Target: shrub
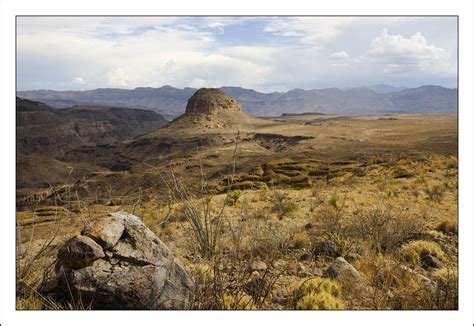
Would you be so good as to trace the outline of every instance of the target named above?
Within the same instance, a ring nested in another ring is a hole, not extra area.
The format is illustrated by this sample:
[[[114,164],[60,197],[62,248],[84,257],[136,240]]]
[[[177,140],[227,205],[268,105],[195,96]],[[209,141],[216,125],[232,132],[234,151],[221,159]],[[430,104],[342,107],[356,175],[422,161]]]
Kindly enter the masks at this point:
[[[403,167],[399,167],[395,169],[394,174],[394,178],[406,178],[413,177],[414,175],[413,173],[408,171],[404,168]]]
[[[442,268],[437,270],[433,272],[431,276],[433,280],[435,280],[440,287],[443,288],[447,288],[456,284],[457,284],[458,276],[457,271],[456,269],[452,269],[445,267]]]
[[[214,272],[213,268],[209,265],[204,263],[200,263],[196,264],[193,264],[189,266],[189,268],[193,275],[196,281],[196,283],[200,284],[205,283],[209,283],[213,281],[214,279]]]
[[[443,251],[439,245],[434,242],[422,240],[419,240],[408,243],[401,248],[401,254],[403,259],[407,262],[417,265],[421,265],[421,257],[428,254],[438,258],[438,259],[443,260],[445,256]]]
[[[451,233],[455,234],[458,232],[458,228],[457,221],[453,219],[446,219],[442,221],[436,226],[436,230],[441,232],[445,234],[447,234]]]
[[[307,279],[300,283],[293,291],[293,303],[296,309],[309,310],[321,310],[344,309],[344,304],[340,297],[341,295],[341,289],[338,284],[331,280],[318,277]]]
[[[421,219],[407,214],[403,207],[396,210],[391,206],[377,206],[366,211],[362,211],[355,215],[355,219],[350,228],[351,233],[365,241],[368,241],[374,250],[378,252],[386,251],[395,248],[419,235],[423,230],[425,222]]]
[[[441,202],[442,198],[443,198],[444,192],[443,188],[439,185],[434,185],[433,187],[429,188],[425,188],[424,191],[430,201],[439,202],[437,203]]]
[[[235,205],[238,200],[239,199],[241,195],[241,191],[237,189],[238,190],[233,190],[229,195],[229,205]]]
[[[309,237],[307,233],[303,231],[301,231],[293,234],[293,236],[290,242],[290,246],[295,249],[297,249],[306,248],[310,246],[310,241]]]
[[[300,300],[297,303],[296,309],[303,310],[327,310],[344,309],[344,305],[342,301],[338,298],[336,298],[327,293],[312,293],[305,296]]]
[[[338,208],[338,198],[336,194],[332,195],[329,201],[329,205],[336,209]]]
[[[225,294],[223,298],[223,309],[228,310],[251,310],[256,308],[252,301],[252,298],[249,296],[243,296],[239,297],[234,295],[229,294]]]
[[[288,193],[280,192],[275,192],[273,197],[274,197],[275,202],[271,209],[271,211],[277,213],[277,214],[280,220],[281,219],[285,216],[286,216],[292,212],[296,209],[296,205],[292,202],[290,200],[288,196]]]

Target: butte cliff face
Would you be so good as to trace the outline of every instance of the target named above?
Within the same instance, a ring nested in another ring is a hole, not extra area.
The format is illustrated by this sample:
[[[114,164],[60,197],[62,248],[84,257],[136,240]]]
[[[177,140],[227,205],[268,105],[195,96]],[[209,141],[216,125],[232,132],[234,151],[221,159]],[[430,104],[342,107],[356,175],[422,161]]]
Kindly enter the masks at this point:
[[[207,88],[202,88],[195,92],[192,97],[188,100],[185,113],[180,117],[171,123],[159,133],[166,133],[178,129],[180,133],[187,134],[194,134],[214,132],[223,133],[231,132],[234,133],[238,130],[254,130],[257,125],[266,124],[265,120],[259,119],[251,116],[243,112],[241,104],[234,98],[225,94],[221,89]]]
[[[193,96],[189,99],[187,104],[185,113],[186,115],[201,114],[212,115],[219,114],[223,112],[242,112],[242,108],[240,103],[233,98],[225,94],[222,90],[218,89],[208,88],[202,88],[195,92]]]

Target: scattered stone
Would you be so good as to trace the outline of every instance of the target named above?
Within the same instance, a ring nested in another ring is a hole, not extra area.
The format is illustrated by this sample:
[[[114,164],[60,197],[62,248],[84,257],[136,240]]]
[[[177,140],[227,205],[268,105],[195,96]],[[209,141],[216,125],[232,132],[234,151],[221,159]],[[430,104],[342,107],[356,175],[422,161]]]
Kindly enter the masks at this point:
[[[103,219],[83,230],[83,234],[92,234],[105,246],[116,243],[104,253],[103,248],[88,236],[82,235],[72,238],[59,253],[53,277],[44,280],[42,293],[52,296],[60,302],[71,300],[71,293],[75,301],[80,299],[85,306],[89,306],[93,309],[190,309],[194,296],[194,282],[179,261],[175,259],[166,245],[134,215],[122,212],[111,214],[112,218]],[[119,224],[123,225],[123,230],[120,232]],[[122,233],[119,239],[115,240],[118,234]]]
[[[282,259],[277,259],[279,260],[274,261],[272,265],[273,265],[273,267],[277,269],[281,269],[286,267],[287,263],[286,261]]]
[[[323,270],[321,268],[315,267],[311,270],[311,272],[312,276],[321,277],[323,276]]]
[[[362,280],[360,273],[349,263],[342,257],[339,257],[333,261],[331,265],[327,268],[323,275],[323,276],[327,276],[340,281],[345,281],[358,282]]]
[[[324,241],[317,243],[314,247],[314,254],[317,256],[326,256],[335,258],[341,256],[342,252],[340,248],[332,241],[328,240],[329,241]]]
[[[443,265],[441,261],[437,258],[429,254],[426,254],[421,256],[421,262],[424,268],[441,268]]]
[[[256,260],[252,262],[251,267],[252,271],[265,271],[267,268],[267,266],[265,262],[258,260]]]

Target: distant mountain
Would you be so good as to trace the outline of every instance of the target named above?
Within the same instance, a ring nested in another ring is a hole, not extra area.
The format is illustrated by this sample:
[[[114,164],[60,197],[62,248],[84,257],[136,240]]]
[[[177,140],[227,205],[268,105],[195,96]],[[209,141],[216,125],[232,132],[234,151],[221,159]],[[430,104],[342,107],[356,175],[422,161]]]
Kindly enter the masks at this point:
[[[367,86],[368,89],[372,90],[377,93],[384,94],[402,91],[403,90],[407,88],[403,87],[399,87],[386,84],[377,84],[375,85]]]
[[[268,116],[280,115],[284,113],[296,113],[311,112],[352,115],[361,114],[452,112],[457,110],[457,89],[450,89],[432,85],[415,88],[403,89],[388,85],[375,85],[368,87],[345,89],[332,88],[308,90],[296,89],[286,92],[261,93],[254,90],[237,87],[220,87],[224,92],[241,102],[244,111],[253,115]],[[168,118],[174,118],[184,113],[187,101],[197,89],[191,88],[178,89],[170,86],[164,86],[159,88],[136,88],[132,90],[120,89],[100,89],[85,91],[51,91],[47,90],[29,91],[20,91],[17,95],[24,98],[41,101],[58,108],[81,104],[97,104],[132,107],[152,110]]]

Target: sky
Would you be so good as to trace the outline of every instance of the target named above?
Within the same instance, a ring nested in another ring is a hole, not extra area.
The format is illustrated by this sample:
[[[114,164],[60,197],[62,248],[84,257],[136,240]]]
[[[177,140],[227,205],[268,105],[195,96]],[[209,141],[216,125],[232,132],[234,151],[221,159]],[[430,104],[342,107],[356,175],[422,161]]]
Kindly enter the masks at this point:
[[[195,87],[239,86],[265,92],[286,91],[296,88],[307,89],[357,87],[380,84],[408,87],[417,87],[426,84],[457,88],[457,17],[209,17],[19,17],[17,19],[17,90],[49,89],[56,90],[82,90],[102,88],[160,87],[167,84],[178,88]]]

